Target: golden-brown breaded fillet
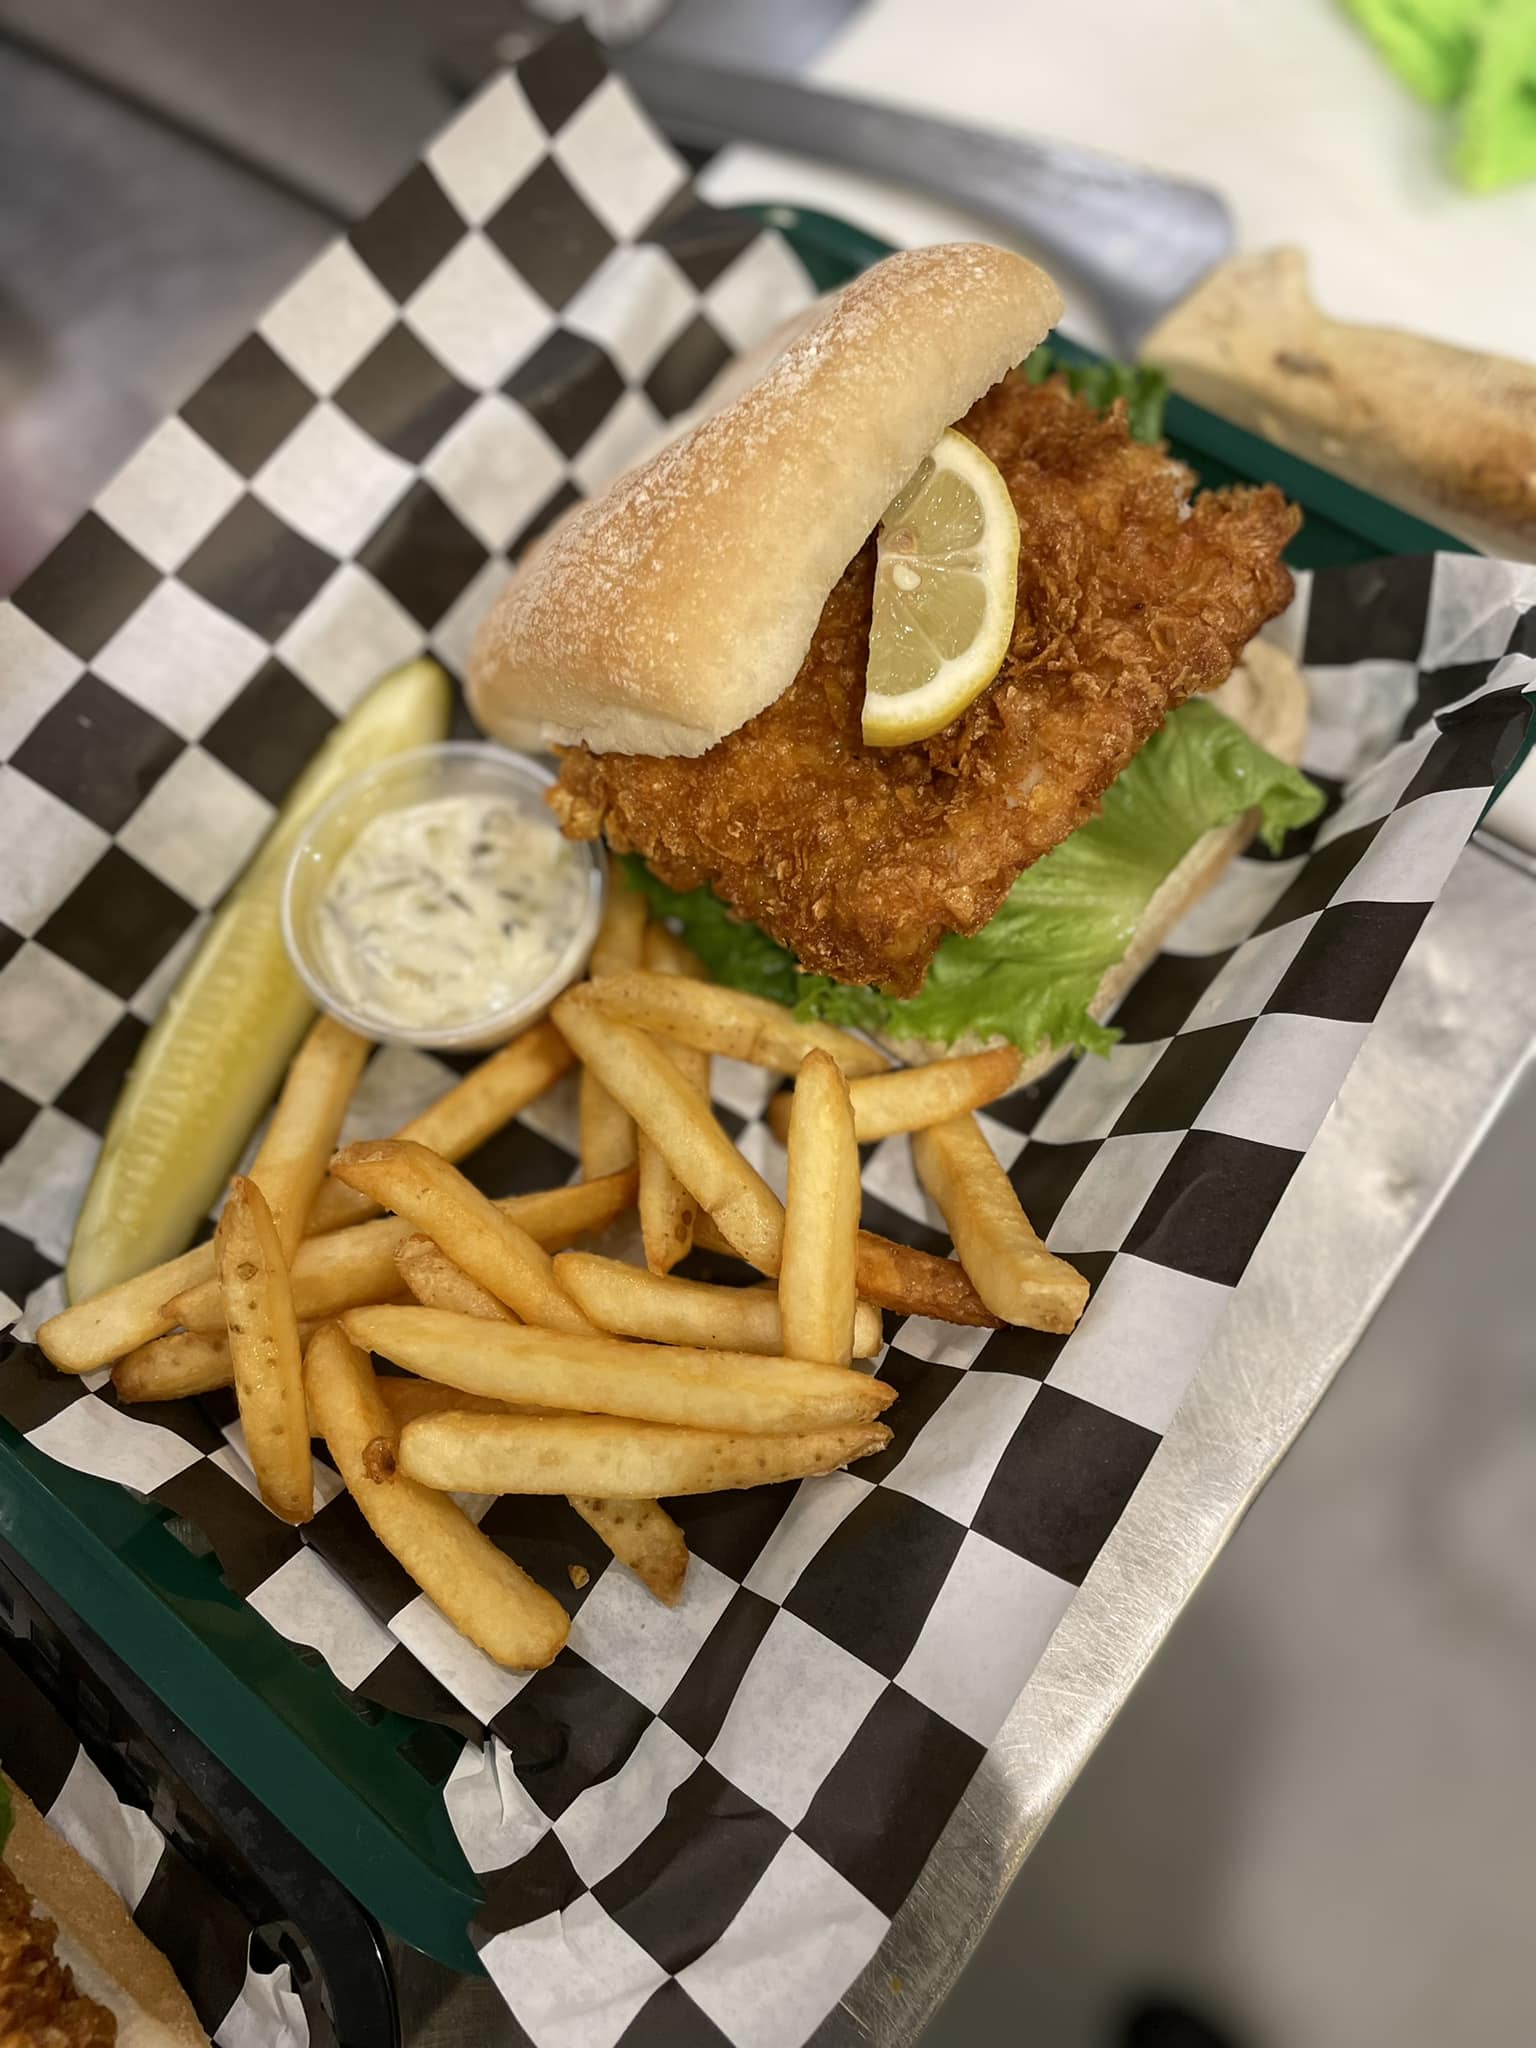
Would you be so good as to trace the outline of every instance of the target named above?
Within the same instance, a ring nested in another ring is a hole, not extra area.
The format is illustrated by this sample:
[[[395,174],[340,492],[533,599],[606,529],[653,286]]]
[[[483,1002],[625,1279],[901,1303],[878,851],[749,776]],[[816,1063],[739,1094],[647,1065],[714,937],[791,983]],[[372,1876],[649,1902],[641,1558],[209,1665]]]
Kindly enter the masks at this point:
[[[1056,380],[1033,386],[1014,373],[988,393],[958,425],[994,460],[1006,480],[1020,519],[1019,593],[1012,643],[996,682],[962,717],[926,742],[890,749],[865,747],[860,731],[875,556],[867,545],[834,588],[797,679],[776,703],[697,759],[565,752],[553,803],[568,834],[639,852],[666,883],[681,890],[704,884],[792,951],[806,970],[909,997],[920,990],[933,954],[946,932],[975,933],[991,919],[1019,873],[1096,812],[1102,792],[1182,699],[1223,682],[1249,638],[1289,602],[1293,585],[1280,557],[1300,518],[1273,487],[1208,493],[1189,503],[1194,477],[1159,448],[1131,441],[1121,407],[1099,417]]]

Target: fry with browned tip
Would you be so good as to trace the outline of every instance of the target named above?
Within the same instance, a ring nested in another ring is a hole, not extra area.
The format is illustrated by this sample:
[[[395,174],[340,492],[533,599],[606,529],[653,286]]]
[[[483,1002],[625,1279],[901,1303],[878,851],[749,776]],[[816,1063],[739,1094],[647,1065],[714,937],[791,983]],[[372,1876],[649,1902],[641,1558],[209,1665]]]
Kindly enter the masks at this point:
[[[785,1354],[845,1366],[851,1358],[856,1300],[857,1241],[861,1203],[860,1163],[847,1082],[831,1055],[818,1049],[805,1055],[796,1079],[788,1142],[787,1192],[779,1296]]]
[[[1000,1327],[1003,1319],[994,1315],[982,1301],[959,1263],[860,1229],[857,1240],[857,1284],[860,1295],[871,1304],[898,1313],[971,1326]],[[697,1249],[740,1256],[707,1214],[700,1214],[694,1235]]]
[[[397,1425],[366,1360],[336,1324],[326,1324],[312,1338],[305,1361],[305,1386],[316,1424],[347,1487],[377,1537],[451,1622],[494,1661],[510,1669],[539,1669],[551,1662],[567,1640],[570,1620],[561,1604],[500,1551],[445,1493],[423,1487],[396,1469]],[[491,1418],[461,1413],[461,1420],[479,1424]]]
[[[733,1250],[763,1271],[777,1272],[784,1214],[776,1196],[721,1128],[708,1099],[675,1068],[658,1042],[641,1030],[605,1014],[596,999],[601,984],[587,984],[567,992],[554,1006],[554,1019],[585,1065],[594,1071],[652,1141],[678,1179],[714,1219]],[[670,977],[654,977],[662,987],[677,986]]]
[[[313,1471],[303,1381],[301,1349],[288,1275],[275,1225],[259,1188],[246,1177],[234,1178],[214,1239],[233,1377],[248,1457],[263,1499],[276,1515],[294,1525],[308,1520],[313,1512]]]
[[[595,1532],[619,1561],[627,1566],[658,1599],[669,1606],[677,1603],[684,1585],[690,1557],[683,1531],[655,1499],[608,1498],[578,1494],[570,1496],[570,1505]]]
[[[363,1141],[343,1149],[332,1161],[332,1174],[411,1223],[435,1242],[449,1259],[528,1322],[553,1330],[586,1331],[592,1327],[554,1280],[550,1258],[535,1240],[450,1163],[412,1140]]]
[[[986,1306],[1009,1323],[1064,1334],[1074,1328],[1088,1300],[1089,1284],[1071,1265],[1051,1253],[1034,1231],[1009,1180],[973,1115],[966,1114],[913,1134],[913,1156],[920,1179],[944,1217],[962,1264]]]
[[[678,1496],[768,1485],[832,1472],[885,1448],[892,1434],[884,1424],[868,1422],[809,1432],[763,1436],[601,1417],[563,1416],[540,1418],[449,1415],[425,1416],[407,1426],[400,1437],[399,1470],[428,1486],[457,1491],[516,1494],[600,1494],[605,1498]]]
[[[548,1020],[540,1020],[483,1061],[421,1113],[391,1135],[420,1143],[456,1164],[497,1133],[568,1070],[575,1058]],[[305,1229],[312,1235],[358,1222],[375,1214],[377,1204],[332,1178],[324,1182],[310,1210]]]

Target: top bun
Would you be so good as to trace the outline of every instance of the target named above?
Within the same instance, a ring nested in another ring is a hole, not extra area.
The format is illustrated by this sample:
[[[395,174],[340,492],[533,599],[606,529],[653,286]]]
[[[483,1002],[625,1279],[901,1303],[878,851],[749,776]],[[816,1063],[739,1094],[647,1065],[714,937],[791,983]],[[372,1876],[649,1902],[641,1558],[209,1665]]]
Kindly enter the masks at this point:
[[[1052,279],[1025,258],[986,244],[954,244],[895,254],[853,281],[799,332],[756,383],[558,523],[519,569],[478,632],[469,663],[470,705],[488,733],[525,744],[585,744],[595,751],[697,756],[770,705],[795,679],[831,589],[939,435],[1038,343],[1062,310]]]

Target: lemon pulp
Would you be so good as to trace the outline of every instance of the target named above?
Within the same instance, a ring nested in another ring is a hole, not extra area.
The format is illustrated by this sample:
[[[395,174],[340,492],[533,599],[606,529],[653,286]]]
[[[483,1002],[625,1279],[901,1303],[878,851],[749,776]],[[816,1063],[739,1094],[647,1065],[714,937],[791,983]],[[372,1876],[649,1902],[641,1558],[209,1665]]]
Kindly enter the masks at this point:
[[[865,743],[880,746],[919,741],[949,724],[995,679],[1010,644],[1017,595],[1018,520],[1005,482],[991,461],[961,433],[949,428],[889,507],[877,533],[877,564],[862,727]]]

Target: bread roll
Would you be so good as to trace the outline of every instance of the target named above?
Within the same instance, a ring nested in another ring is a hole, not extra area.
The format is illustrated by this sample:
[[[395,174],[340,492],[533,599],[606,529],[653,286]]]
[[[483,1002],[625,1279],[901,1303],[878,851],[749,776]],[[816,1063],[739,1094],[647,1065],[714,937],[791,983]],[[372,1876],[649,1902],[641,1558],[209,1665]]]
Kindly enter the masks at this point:
[[[1047,274],[1017,255],[985,244],[955,244],[895,254],[856,279],[795,337],[755,384],[557,524],[516,575],[477,634],[468,669],[471,708],[490,735],[523,744],[584,743],[594,750],[697,756],[764,709],[794,681],[832,587],[941,432],[1037,344],[1059,314],[1062,301]]]

